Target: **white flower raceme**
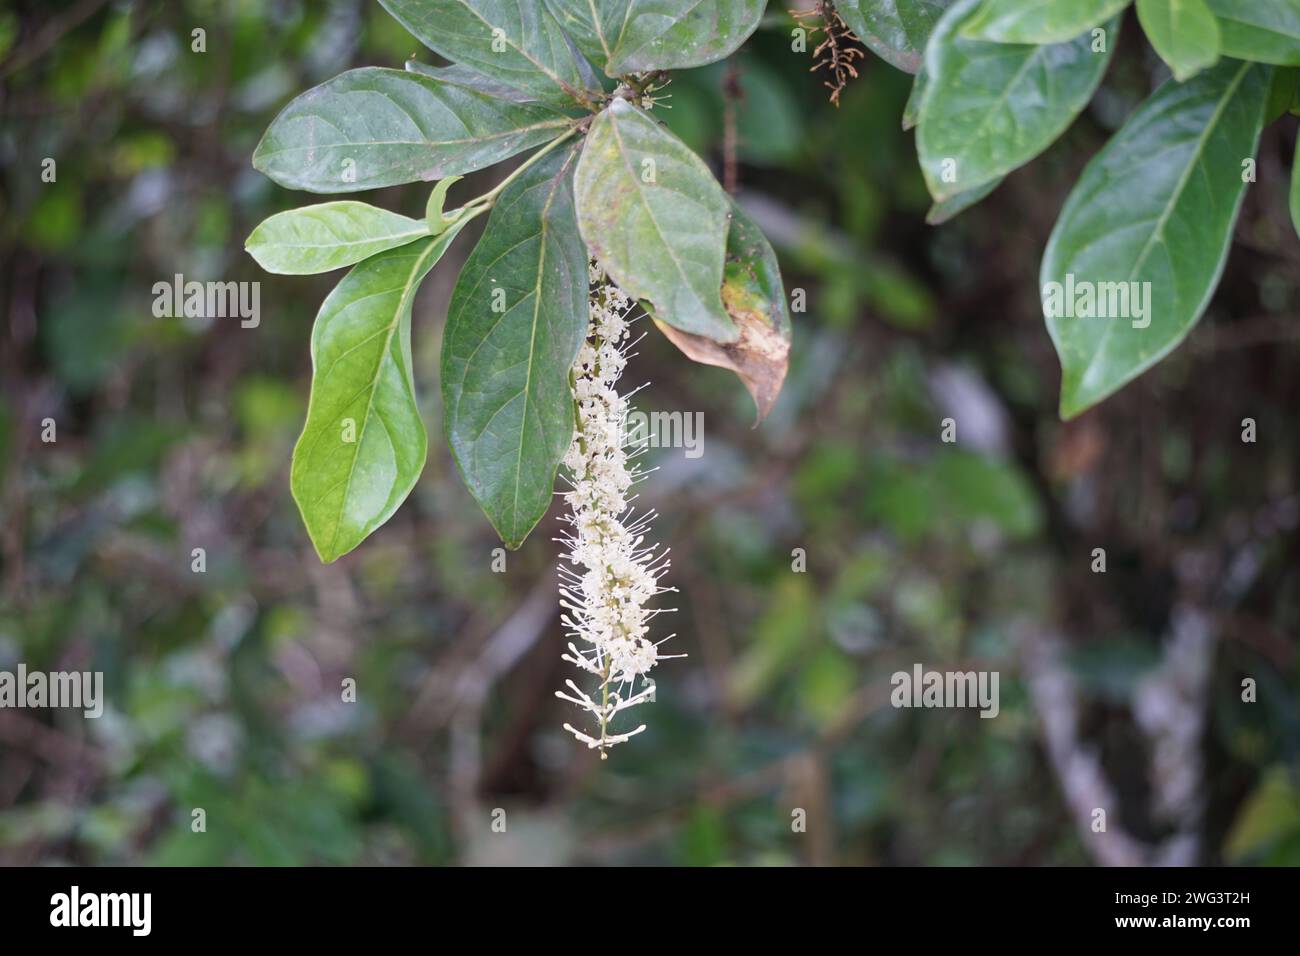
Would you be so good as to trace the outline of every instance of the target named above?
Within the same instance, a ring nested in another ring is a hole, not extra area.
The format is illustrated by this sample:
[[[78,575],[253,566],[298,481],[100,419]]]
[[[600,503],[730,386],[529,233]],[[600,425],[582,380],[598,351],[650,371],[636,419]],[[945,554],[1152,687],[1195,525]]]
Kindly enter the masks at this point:
[[[629,395],[620,395],[615,387],[628,359],[631,300],[592,264],[589,334],[572,368],[571,383],[577,409],[576,433],[564,460],[571,489],[563,494],[570,512],[562,518],[571,528],[559,541],[569,548],[559,567],[562,617],[570,642],[564,658],[599,680],[589,695],[572,680],[565,681],[570,693],[559,691],[557,696],[586,710],[596,721],[592,734],[564,725],[579,741],[606,754],[606,749],[646,729],[644,724],[623,733],[612,732],[611,721],[621,711],[654,699],[654,684],[647,674],[663,656],[647,635],[650,619],[667,609],[650,609],[645,605],[656,595],[673,589],[660,587],[658,581],[669,568],[667,553],[644,539],[655,512],[638,513],[630,506],[629,489],[642,475],[628,463],[644,450],[646,437],[627,442],[624,429]]]

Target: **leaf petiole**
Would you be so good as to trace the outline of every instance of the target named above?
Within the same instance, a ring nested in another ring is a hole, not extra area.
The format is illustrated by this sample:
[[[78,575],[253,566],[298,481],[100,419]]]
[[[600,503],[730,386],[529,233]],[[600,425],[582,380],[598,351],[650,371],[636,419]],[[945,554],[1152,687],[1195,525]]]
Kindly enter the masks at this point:
[[[452,216],[455,217],[471,210],[475,215],[491,207],[501,192],[526,171],[558,146],[575,134],[578,130],[574,128],[549,142],[526,160],[501,182],[491,190],[472,200]]]

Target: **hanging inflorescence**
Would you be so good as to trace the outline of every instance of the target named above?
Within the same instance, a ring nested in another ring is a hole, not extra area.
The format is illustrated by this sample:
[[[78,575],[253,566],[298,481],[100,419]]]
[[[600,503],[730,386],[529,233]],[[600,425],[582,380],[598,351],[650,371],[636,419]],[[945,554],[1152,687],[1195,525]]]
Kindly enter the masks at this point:
[[[647,675],[660,659],[659,646],[673,634],[656,643],[647,636],[651,619],[667,610],[646,607],[654,596],[674,589],[658,585],[670,564],[666,551],[644,540],[656,512],[634,508],[628,491],[644,474],[631,463],[647,448],[647,435],[628,437],[625,427],[631,393],[621,396],[615,388],[636,340],[630,338],[628,315],[633,302],[592,264],[589,332],[570,374],[576,409],[575,437],[564,460],[571,490],[565,492],[567,533],[558,540],[568,548],[559,565],[562,617],[569,643],[563,658],[598,680],[590,694],[570,679],[556,695],[590,713],[595,725],[591,733],[564,725],[579,741],[602,752],[644,730],[644,723],[626,732],[615,732],[610,725],[618,713],[653,699],[655,684]]]

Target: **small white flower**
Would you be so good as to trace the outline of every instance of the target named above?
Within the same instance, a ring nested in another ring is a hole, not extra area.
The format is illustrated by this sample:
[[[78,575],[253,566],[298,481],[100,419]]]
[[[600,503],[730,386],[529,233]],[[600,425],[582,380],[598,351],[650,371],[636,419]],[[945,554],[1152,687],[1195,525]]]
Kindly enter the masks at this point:
[[[577,421],[573,441],[563,460],[571,489],[563,495],[570,511],[563,519],[572,529],[561,541],[569,548],[559,567],[562,617],[570,641],[564,659],[600,679],[593,696],[583,691],[571,680],[566,682],[572,693],[557,691],[557,696],[589,712],[597,722],[594,735],[563,725],[581,742],[602,752],[644,730],[644,724],[624,732],[612,732],[610,722],[616,713],[654,698],[654,684],[646,675],[664,656],[647,636],[650,618],[665,609],[653,610],[645,606],[654,596],[675,589],[658,586],[671,563],[657,545],[643,543],[654,512],[634,516],[627,495],[640,473],[630,465],[624,428],[629,402],[614,387],[626,365],[630,342],[628,317],[633,301],[610,281],[593,261],[591,268],[590,324],[587,342],[581,348],[572,369]]]

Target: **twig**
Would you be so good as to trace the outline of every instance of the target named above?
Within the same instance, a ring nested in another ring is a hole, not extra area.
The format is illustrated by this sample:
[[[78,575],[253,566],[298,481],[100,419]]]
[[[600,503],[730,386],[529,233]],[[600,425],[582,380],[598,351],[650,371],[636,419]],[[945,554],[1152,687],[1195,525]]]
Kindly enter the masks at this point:
[[[78,5],[69,10],[62,16],[49,21],[30,39],[20,45],[13,55],[0,66],[0,77],[8,76],[34,62],[55,46],[63,36],[90,18],[98,9],[106,4],[107,0],[83,0]]]
[[[738,187],[738,146],[737,117],[738,109],[744,95],[740,80],[738,61],[734,57],[729,59],[723,81],[722,89],[724,104],[723,156],[724,188],[729,195],[734,195]]]

